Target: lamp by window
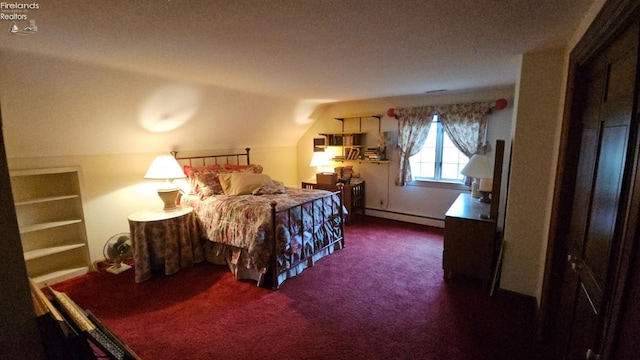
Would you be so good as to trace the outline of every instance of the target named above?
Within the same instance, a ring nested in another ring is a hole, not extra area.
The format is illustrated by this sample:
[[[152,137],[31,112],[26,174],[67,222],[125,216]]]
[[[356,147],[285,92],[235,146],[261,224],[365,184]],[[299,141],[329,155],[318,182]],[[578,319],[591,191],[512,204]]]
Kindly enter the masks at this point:
[[[491,197],[493,185],[493,180],[491,179],[481,179],[479,185],[479,191],[481,195],[479,201],[487,203],[491,203]]]
[[[173,183],[174,179],[182,178],[186,177],[181,167],[175,158],[170,155],[162,155],[157,157],[152,163],[144,176],[145,179],[166,180],[166,183],[158,188],[158,194],[164,204],[164,210],[171,210],[177,208],[177,198],[180,188]]]
[[[471,157],[471,158],[464,168],[459,172],[463,175],[468,177],[473,178],[472,189],[472,196],[476,198],[480,197],[479,187],[481,179],[492,179],[493,174],[492,173],[490,164],[486,156],[477,154]]]
[[[323,151],[319,152],[314,152],[313,155],[310,165],[310,166],[315,167],[317,167],[317,173],[323,172],[323,167],[327,167],[331,164],[329,154],[326,152]]]

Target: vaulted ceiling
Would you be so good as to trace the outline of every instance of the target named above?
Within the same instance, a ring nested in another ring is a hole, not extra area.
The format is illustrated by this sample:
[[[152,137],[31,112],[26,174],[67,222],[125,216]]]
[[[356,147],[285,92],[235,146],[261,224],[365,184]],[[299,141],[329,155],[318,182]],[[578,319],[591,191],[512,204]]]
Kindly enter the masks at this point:
[[[37,36],[6,36],[10,21],[2,21],[2,47],[154,75],[187,80],[206,85],[297,99],[340,101],[422,93],[439,90],[454,90],[511,84],[516,82],[519,55],[530,50],[565,45],[594,0],[529,0],[507,1],[485,0],[273,0],[269,1],[253,0],[195,1],[191,0],[110,1],[42,0],[37,10],[28,10],[39,28]]]
[[[591,6],[604,0],[266,0],[107,0],[42,0],[26,3],[34,9],[8,9],[21,3],[6,2],[0,13],[22,19],[0,21],[0,98],[8,157],[165,152],[174,149],[196,149],[267,148],[296,146],[313,122],[322,117],[324,109],[316,106],[323,103],[424,94],[433,91],[453,91],[515,85],[522,53],[569,44]],[[27,31],[35,24],[37,31]]]

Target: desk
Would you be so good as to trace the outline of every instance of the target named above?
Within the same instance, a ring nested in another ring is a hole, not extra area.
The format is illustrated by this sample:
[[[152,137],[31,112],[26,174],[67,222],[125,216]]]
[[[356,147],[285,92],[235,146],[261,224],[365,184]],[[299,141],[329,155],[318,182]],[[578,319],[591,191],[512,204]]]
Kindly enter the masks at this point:
[[[459,274],[481,280],[484,288],[489,289],[493,275],[497,255],[499,248],[499,239],[497,235],[497,227],[496,220],[484,218],[484,215],[488,216],[490,212],[490,204],[480,202],[467,193],[463,193],[458,197],[445,214],[443,266],[445,279],[450,277],[454,274]]]
[[[175,274],[179,269],[189,267],[204,260],[204,256],[196,222],[196,217],[191,207],[182,206],[174,210],[166,210],[161,209],[140,211],[130,215],[128,219],[133,246],[135,269],[135,282],[141,282],[150,278],[153,269],[163,267],[166,275]]]
[[[352,218],[352,214],[356,213],[365,214],[365,182],[356,180],[348,184],[344,184],[343,191],[343,204],[347,210],[348,215],[347,216],[346,224],[350,224]],[[327,190],[333,192],[338,191],[339,189],[337,184],[318,184],[314,182],[302,182],[301,187],[308,189],[318,189]]]

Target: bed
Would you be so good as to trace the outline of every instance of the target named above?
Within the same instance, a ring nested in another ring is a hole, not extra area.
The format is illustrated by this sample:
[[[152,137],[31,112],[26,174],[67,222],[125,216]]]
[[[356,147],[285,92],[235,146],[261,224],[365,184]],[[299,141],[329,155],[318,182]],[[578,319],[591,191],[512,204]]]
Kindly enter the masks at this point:
[[[246,148],[244,153],[198,156],[174,156],[184,168],[189,186],[180,200],[180,205],[193,207],[196,217],[206,259],[210,262],[228,266],[238,280],[253,280],[260,286],[270,286],[275,290],[287,279],[296,276],[322,258],[344,247],[344,222],[347,214],[342,202],[341,190],[334,192],[319,190],[290,188],[264,174],[261,166],[250,163],[250,149]]]

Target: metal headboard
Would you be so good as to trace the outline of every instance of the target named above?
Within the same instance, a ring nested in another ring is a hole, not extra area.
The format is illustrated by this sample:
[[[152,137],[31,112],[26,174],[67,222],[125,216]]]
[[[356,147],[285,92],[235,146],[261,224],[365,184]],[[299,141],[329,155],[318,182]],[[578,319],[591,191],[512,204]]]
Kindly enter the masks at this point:
[[[179,161],[181,160],[189,163],[189,166],[202,166],[218,164],[234,164],[241,165],[241,159],[246,158],[246,164],[249,165],[250,163],[250,148],[245,148],[245,153],[222,154],[214,155],[186,156],[182,157],[178,156],[178,152],[174,151],[171,152],[175,159]]]

